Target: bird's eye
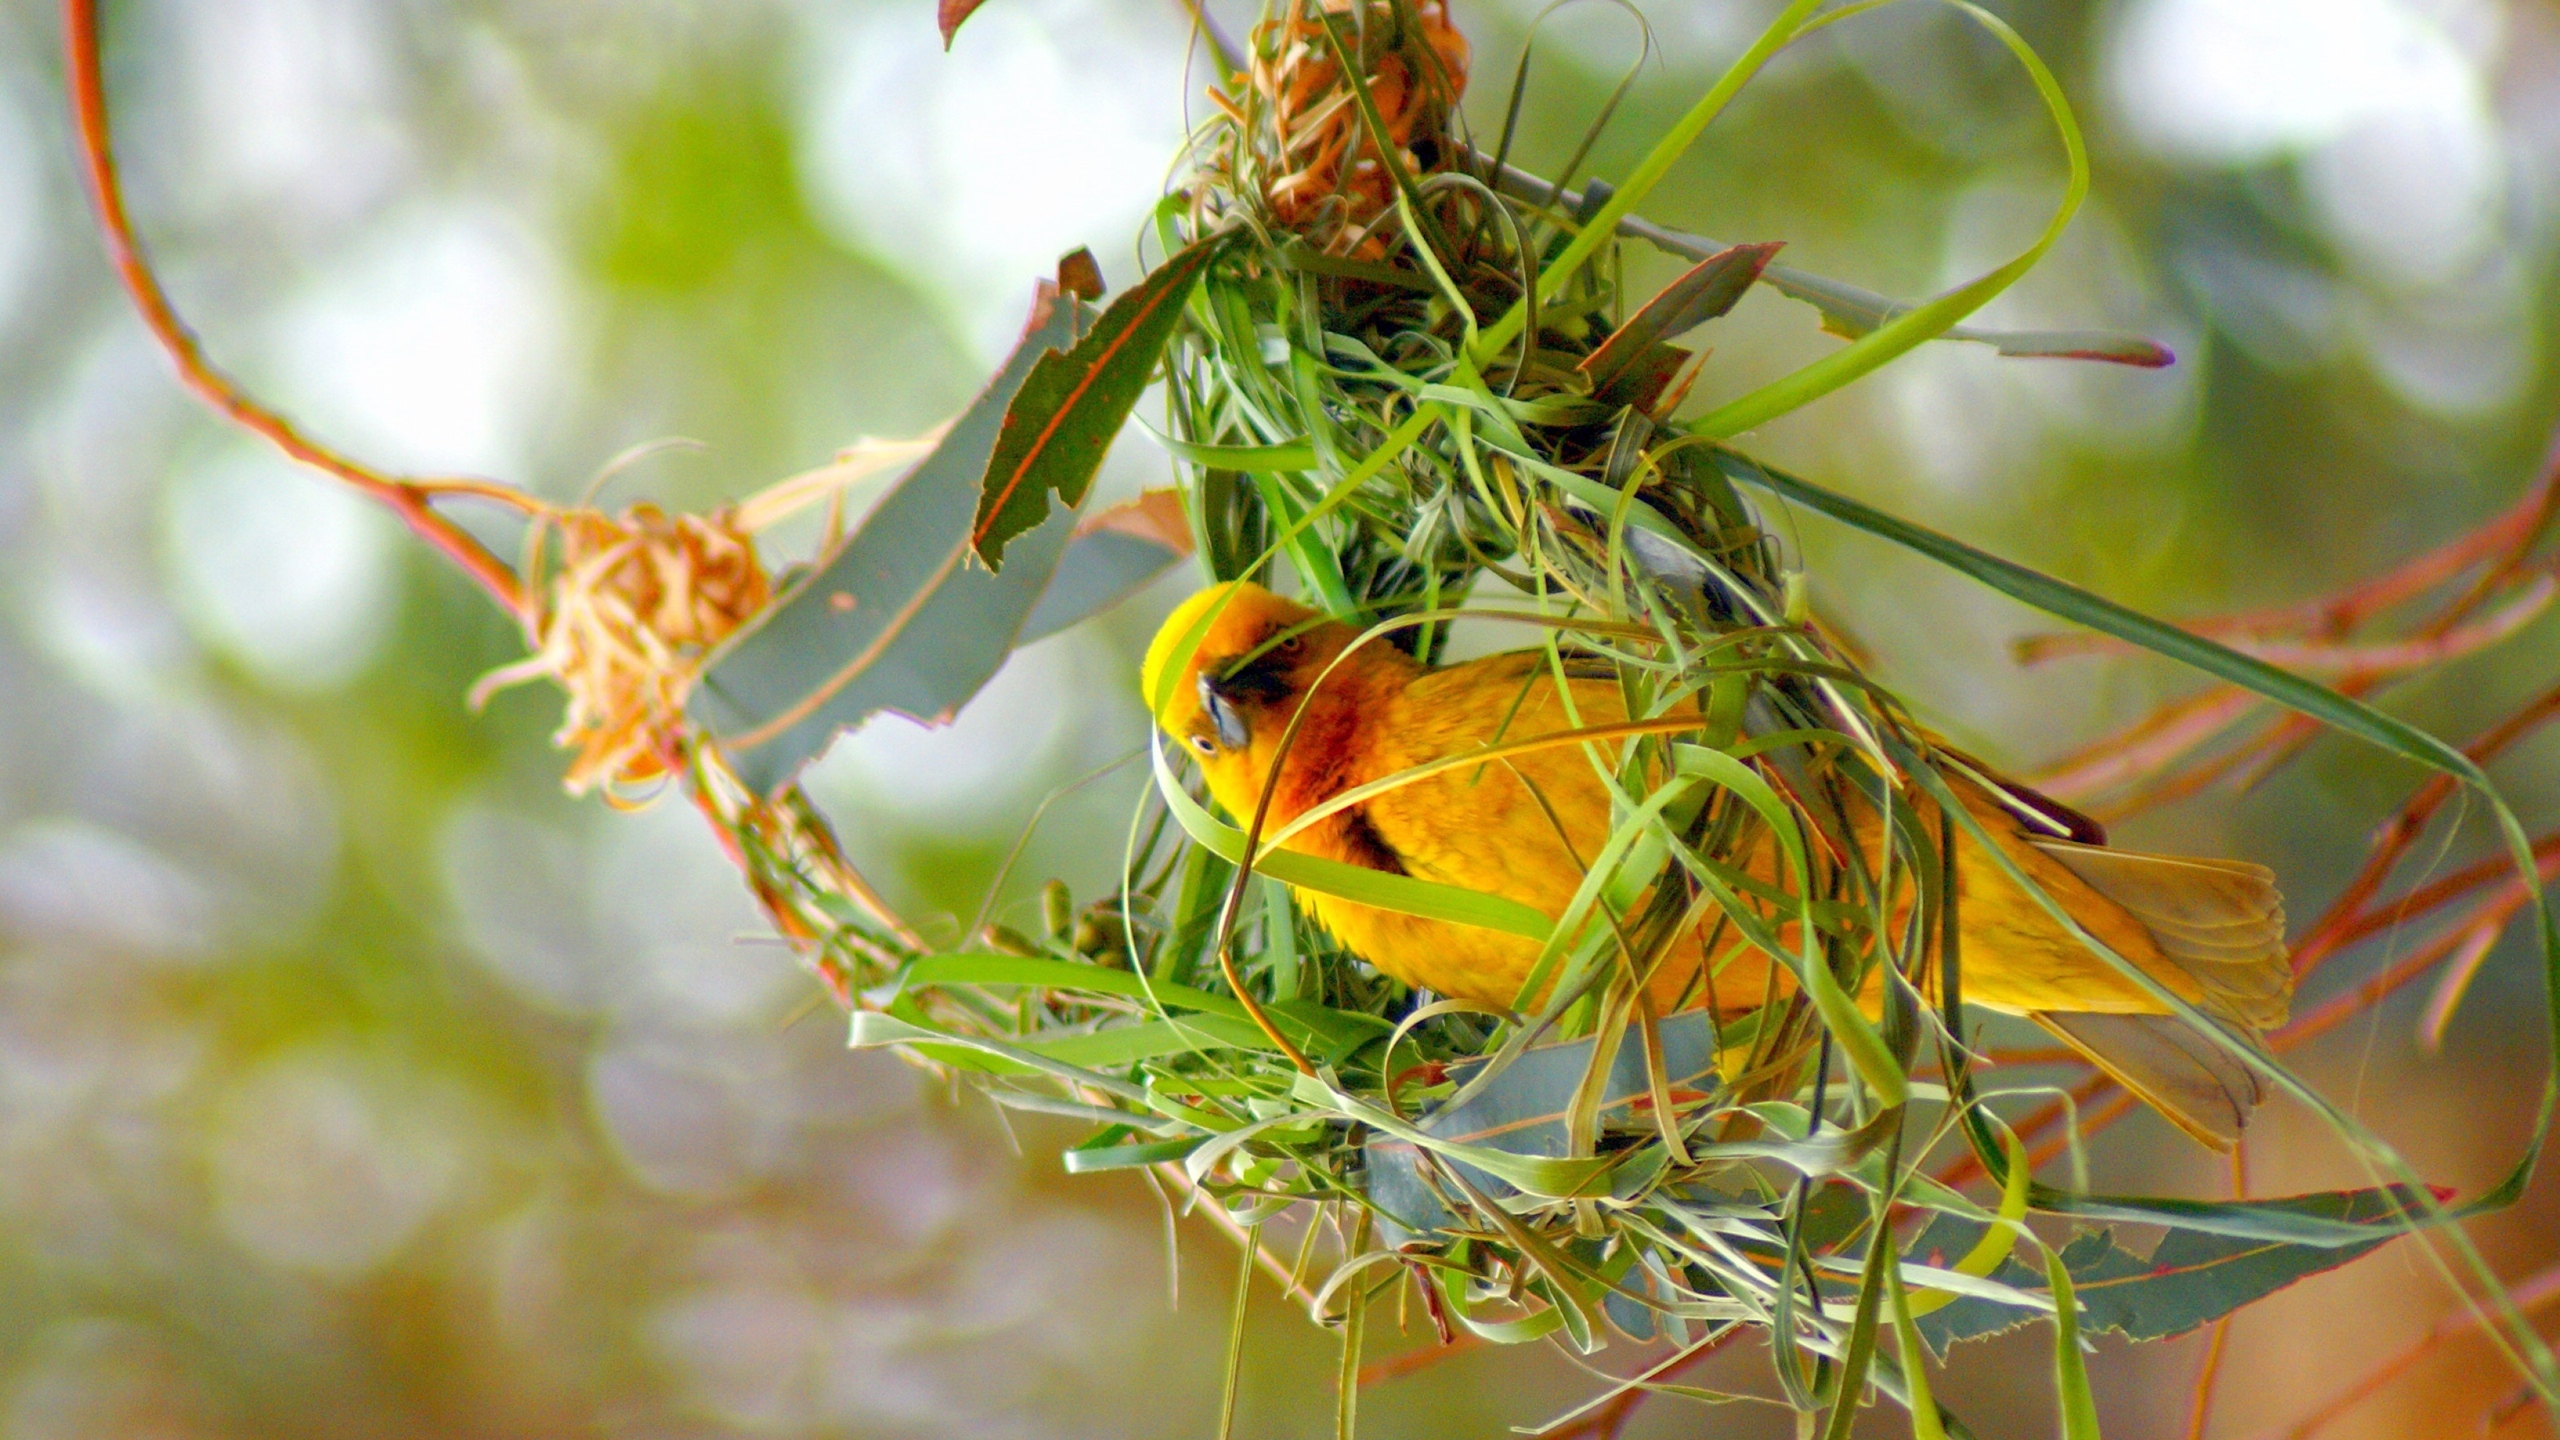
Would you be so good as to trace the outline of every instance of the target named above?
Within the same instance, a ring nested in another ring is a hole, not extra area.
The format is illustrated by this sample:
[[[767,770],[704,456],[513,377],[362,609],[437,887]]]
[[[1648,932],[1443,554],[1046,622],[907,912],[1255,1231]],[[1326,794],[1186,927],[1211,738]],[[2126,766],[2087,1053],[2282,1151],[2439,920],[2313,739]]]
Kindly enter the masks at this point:
[[[1293,655],[1303,648],[1304,635],[1292,634],[1279,641],[1274,648],[1276,653],[1284,655]]]
[[[1205,735],[1195,735],[1189,738],[1193,747],[1202,756],[1213,756],[1216,752],[1217,747],[1213,739]]]

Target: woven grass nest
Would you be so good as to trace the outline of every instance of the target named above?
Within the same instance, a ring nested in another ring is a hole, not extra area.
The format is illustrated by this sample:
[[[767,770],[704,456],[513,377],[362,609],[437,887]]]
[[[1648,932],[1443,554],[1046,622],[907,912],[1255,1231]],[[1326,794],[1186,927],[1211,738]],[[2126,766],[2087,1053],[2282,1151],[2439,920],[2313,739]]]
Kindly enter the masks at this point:
[[[1987,16],[2048,101],[2073,165],[2065,200],[2038,245],[1980,280],[1913,307],[1774,266],[1775,244],[1723,245],[1644,224],[1631,208],[1760,62],[1822,21],[1795,5],[1619,189],[1526,176],[1463,123],[1471,53],[1438,0],[1276,0],[1227,63],[1185,180],[1158,210],[1156,239],[1200,268],[1161,369],[1185,505],[1211,576],[1262,580],[1435,660],[1460,609],[1518,624],[1518,643],[1613,666],[1635,716],[1704,710],[1700,733],[1634,736],[1612,752],[1632,802],[1609,848],[1624,915],[1549,936],[1550,998],[1538,1014],[1498,1015],[1413,993],[1348,955],[1300,913],[1284,883],[1318,883],[1208,808],[1179,754],[1159,746],[1119,891],[1080,902],[1052,886],[1037,926],[985,926],[963,950],[911,959],[854,1020],[854,1037],[969,1075],[1001,1103],[1094,1123],[1065,1159],[1080,1173],[1147,1166],[1179,1185],[1345,1343],[1342,1426],[1371,1312],[1494,1343],[1645,1344],[1646,1366],[1593,1401],[1602,1408],[1736,1337],[1766,1340],[1778,1395],[1834,1435],[1871,1395],[1911,1409],[1920,1434],[1965,1433],[1929,1392],[1923,1353],[2030,1322],[2052,1325],[2069,1429],[2086,1417],[2083,1325],[2147,1339],[2187,1330],[2437,1213],[2408,1183],[2262,1206],[2087,1197],[2041,1185],[1982,1084],[1949,950],[1958,905],[1945,863],[1963,819],[1895,826],[1880,868],[1816,843],[1777,889],[1728,902],[1759,926],[1806,915],[1787,996],[1754,1013],[1653,1015],[1638,1000],[1618,937],[1637,936],[1636,974],[1751,847],[1895,794],[1945,817],[1967,763],[1946,753],[1807,610],[1804,575],[1764,518],[1772,501],[1810,505],[1953,564],[1972,554],[1756,462],[1728,439],[1941,335],[1990,340],[2012,353],[2164,364],[2158,347],[2115,337],[1996,337],[1949,327],[2034,262],[2086,187],[2078,134],[2033,52]],[[1811,303],[1851,346],[1696,416],[1686,401],[1704,355],[1675,341],[1721,316],[1755,283]],[[2096,1230],[2049,1244],[2021,1222],[2029,1210],[2171,1224],[2175,1277]],[[1973,573],[2142,645],[2171,632],[1987,558]],[[1622,289],[1628,235],[1678,255],[1690,268],[1652,295]],[[1971,1197],[1936,1177],[1972,1167],[1997,1189]],[[1903,924],[1868,923],[1896,893],[1918,897]],[[1414,892],[1405,900],[1466,914],[1471,896]],[[1879,1017],[1849,1002],[1887,971]],[[2074,1303],[2074,1283],[2110,1285],[2105,1307]]]

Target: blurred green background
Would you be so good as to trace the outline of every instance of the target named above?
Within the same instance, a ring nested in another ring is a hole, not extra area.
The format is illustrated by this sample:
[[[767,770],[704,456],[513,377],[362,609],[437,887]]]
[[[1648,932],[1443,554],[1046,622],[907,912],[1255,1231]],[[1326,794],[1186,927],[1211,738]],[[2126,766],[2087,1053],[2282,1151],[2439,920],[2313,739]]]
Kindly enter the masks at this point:
[[[1234,1252],[1132,1179],[1068,1180],[1059,1140],[876,1054],[853,1057],[685,809],[619,814],[559,794],[555,694],[529,687],[467,714],[470,682],[522,653],[513,627],[382,518],[223,427],[180,393],[103,267],[70,163],[52,5],[0,0],[0,1440],[287,1436],[1177,1436],[1209,1429]],[[146,0],[107,5],[109,79],[137,219],[182,308],[224,365],[322,436],[384,467],[494,475],[565,501],[629,445],[690,437],[612,478],[603,500],[703,507],[815,464],[858,436],[913,434],[963,404],[1019,323],[1032,278],[1083,243],[1125,284],[1139,216],[1166,182],[1205,75],[1173,0],[992,0],[945,57],[923,0]],[[2054,258],[1984,318],[2013,326],[2138,328],[2178,351],[2165,372],[2021,361],[1939,344],[1751,439],[1771,459],[2149,609],[2188,614],[2317,594],[2469,527],[2533,473],[2556,410],[2560,11],[2526,0],[1997,0],[2063,78],[2092,140],[2097,191]],[[1914,0],[1798,46],[1745,95],[1646,210],[1726,240],[1785,239],[1792,263],[1906,296],[1964,279],[2030,240],[2059,188],[2060,152],[2015,64],[1951,10]],[[1019,657],[950,729],[883,720],[842,742],[811,775],[855,855],[915,914],[966,918],[1042,796],[1136,746],[1135,651],[1187,578]],[[2158,665],[2080,660],[2022,673],[2005,648],[2034,618],[1952,578],[1806,522],[1817,595],[1951,734],[2022,768],[2134,716],[2187,683]],[[2406,1001],[2304,1053],[2306,1071],[2439,1179],[2475,1190],[2502,1172],[2529,1122],[2544,1039],[2530,962],[2510,937],[2440,1057],[2418,1053]],[[2452,1300],[2407,1246],[2285,1294],[2237,1322],[2216,1436],[2289,1421],[2444,1314]],[[2412,775],[2331,741],[2266,786],[2143,819],[2127,838],[2265,859],[2312,915]],[[1545,1349],[1465,1354],[1368,1395],[1364,1435],[1496,1435],[1559,1411],[1594,1380]],[[1758,0],[1655,0],[1655,52],[1591,163],[1617,177],[1775,8]],[[1628,13],[1588,2],[1548,20],[1531,74],[1521,160],[1559,164],[1638,45]],[[1333,1343],[1262,1292],[1247,1366],[1243,1434],[1326,1434]],[[1041,879],[1108,885],[1140,780],[1125,767],[1051,808],[1002,899],[1020,921]],[[2456,1346],[2328,1434],[2450,1434],[2512,1388],[2480,1345]],[[2557,637],[2544,623],[2482,660],[2394,693],[2394,707],[2460,736],[2548,679]],[[2198,1339],[2101,1347],[2096,1381],[2113,1436],[2182,1435]],[[1987,1440],[2052,1433],[2042,1339],[1972,1346],[1943,1385]],[[1827,350],[1807,310],[1758,293],[1717,333],[1702,402]],[[2220,1195],[2222,1166],[2138,1116],[2096,1148],[2098,1184]],[[2249,1143],[2260,1192],[2364,1183],[2315,1123],[2279,1104]],[[1493,125],[1534,4],[1458,0],[1478,53],[1470,111]],[[2480,1236],[2506,1274],[2551,1264],[2558,1204],[2550,1181]],[[1787,1435],[1783,1413],[1662,1400],[1629,1435]],[[2532,815],[2553,813],[2554,750],[2536,745],[2500,768]],[[1161,483],[1165,458],[1133,434],[1105,485]],[[2322,976],[2325,994],[2380,962],[2368,953]]]

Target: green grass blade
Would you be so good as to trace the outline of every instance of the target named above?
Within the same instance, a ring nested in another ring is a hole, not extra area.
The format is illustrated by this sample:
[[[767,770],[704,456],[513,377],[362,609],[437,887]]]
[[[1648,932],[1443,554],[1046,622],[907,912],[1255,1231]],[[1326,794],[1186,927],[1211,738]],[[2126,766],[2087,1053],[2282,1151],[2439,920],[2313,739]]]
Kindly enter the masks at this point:
[[[1360,1364],[1365,1336],[1366,1286],[1355,1284],[1352,1288],[1343,1325],[1342,1349],[1337,1375],[1337,1389],[1334,1431],[1335,1440],[1355,1440]],[[1372,1224],[1365,1209],[1360,1215],[1347,1248],[1355,1255],[1366,1246]]]
[[[1927,1375],[1928,1354],[1914,1323],[1912,1304],[1900,1281],[1897,1267],[1887,1266],[1886,1280],[1910,1414],[1913,1440],[1947,1440]]]
[[[2049,1252],[2045,1264],[2056,1307],[2055,1369],[2061,1440],[2102,1440],[2094,1400],[2081,1347],[2077,1305],[2069,1273],[2058,1252]]]
[[[1146,1000],[1161,1006],[1175,1006],[1244,1019],[1243,1008],[1230,998],[1180,985],[1156,982],[1134,972],[1054,959],[996,954],[954,954],[923,957],[905,971],[904,984],[910,988],[945,985],[1018,985],[1065,991],[1077,991]]]
[[[1231,1440],[1236,1412],[1248,1311],[1255,1265],[1259,1250],[1262,1227],[1258,1222],[1249,1228],[1240,1248],[1242,1257],[1237,1275],[1226,1353],[1217,1434],[1220,1440]]]
[[[1960,287],[1902,312],[1844,348],[1718,407],[1688,427],[1695,433],[1723,439],[1799,408],[1869,373],[1902,354],[1941,335],[2003,291],[2042,259],[2061,235],[2085,197],[2090,179],[2084,141],[2060,85],[2040,58],[2009,25],[1975,5],[1949,0],[1996,36],[2027,69],[2063,143],[2069,168],[2063,197],[2037,241],[2009,261]],[[1836,13],[1804,27],[1808,32],[1843,16]]]
[[[981,1036],[935,1030],[874,1011],[858,1011],[851,1016],[848,1047],[858,1049],[889,1045],[942,1045],[977,1051],[1025,1068],[1152,1108],[1145,1090],[1128,1082],[1071,1065],[1021,1047]]]
[[[1305,440],[1265,445],[1199,444],[1149,430],[1150,437],[1178,459],[1205,468],[1243,473],[1304,472],[1316,468],[1316,456],[1312,442]]]
[[[1880,1310],[1888,1279],[1896,1263],[1891,1230],[1881,1228],[1871,1237],[1833,1407],[1822,1440],[1848,1440],[1858,1413],[1865,1401],[1870,1367],[1874,1358]]]
[[[1880,1035],[1830,972],[1830,967],[1808,948],[1801,958],[1805,991],[1861,1079],[1887,1109],[1903,1104],[1908,1096],[1907,1078]],[[1781,840],[1794,867],[1799,887],[1811,888],[1802,838],[1794,813],[1758,772],[1727,754],[1703,747],[1681,746],[1677,762],[1683,772],[1697,774],[1732,792],[1756,810]],[[1809,910],[1799,922],[1809,948],[1814,927]]]
[[[1713,458],[1727,476],[1921,554],[2035,608],[2113,636],[2234,683],[2320,722],[2484,789],[2488,779],[2470,759],[2444,741],[2339,692],[2087,591],[1733,452],[1719,448]]]
[[[1699,100],[1662,138],[1610,198],[1537,278],[1537,296],[1541,306],[1556,295],[1579,268],[1613,238],[1618,221],[1635,208],[1767,61],[1805,30],[1812,14],[1824,0],[1793,0]],[[1527,320],[1529,300],[1525,296],[1479,334],[1474,357],[1480,365],[1521,335]]]

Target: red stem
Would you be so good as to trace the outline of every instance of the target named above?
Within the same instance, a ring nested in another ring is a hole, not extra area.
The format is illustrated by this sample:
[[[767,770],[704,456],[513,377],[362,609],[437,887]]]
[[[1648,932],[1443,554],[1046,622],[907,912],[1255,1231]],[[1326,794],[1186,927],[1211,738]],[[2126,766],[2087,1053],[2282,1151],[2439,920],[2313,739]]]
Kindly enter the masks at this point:
[[[289,420],[248,396],[208,360],[197,338],[180,319],[134,237],[111,148],[97,25],[97,0],[64,0],[66,68],[85,179],[95,204],[109,260],[142,319],[168,355],[185,387],[236,425],[266,439],[293,460],[323,471],[387,506],[415,533],[455,563],[512,614],[520,611],[520,591],[514,572],[470,535],[431,509],[427,497],[438,487],[429,482],[389,477],[305,438]],[[486,486],[463,486],[477,493],[488,493]]]
[[[2378,834],[2366,863],[2295,949],[2296,974],[2306,973],[2333,953],[2416,908],[2427,908],[2429,893],[2471,874],[2469,870],[2413,893],[2379,920],[2360,914],[2439,808],[2454,794],[2455,782],[2451,776],[2436,776],[2420,787]],[[2476,762],[2487,763],[2560,713],[2560,686],[2552,687],[2472,743],[2464,753]],[[2500,862],[2487,862],[2486,869],[2494,871]]]
[[[2197,635],[2223,638],[2305,633],[2326,637],[2338,636],[2457,577],[2465,570],[2495,555],[2497,561],[2429,633],[2443,629],[2468,610],[2489,588],[2510,575],[2560,510],[2560,447],[2555,447],[2534,486],[2507,510],[2480,527],[2385,574],[2334,596],[2314,601],[2193,621],[2181,627]],[[2029,637],[2016,647],[2021,662],[2031,664],[2071,655],[2129,650],[2128,642],[2097,634],[2072,633]]]
[[[2484,1312],[2467,1307],[2449,1312],[2424,1335],[2381,1364],[2336,1397],[2281,1432],[2285,1440],[2306,1440],[2384,1388],[2388,1383],[2415,1366],[2442,1343],[2483,1328]],[[2508,1298],[2519,1313],[2529,1313],[2560,1298],[2560,1267],[2550,1267],[2508,1289]]]

